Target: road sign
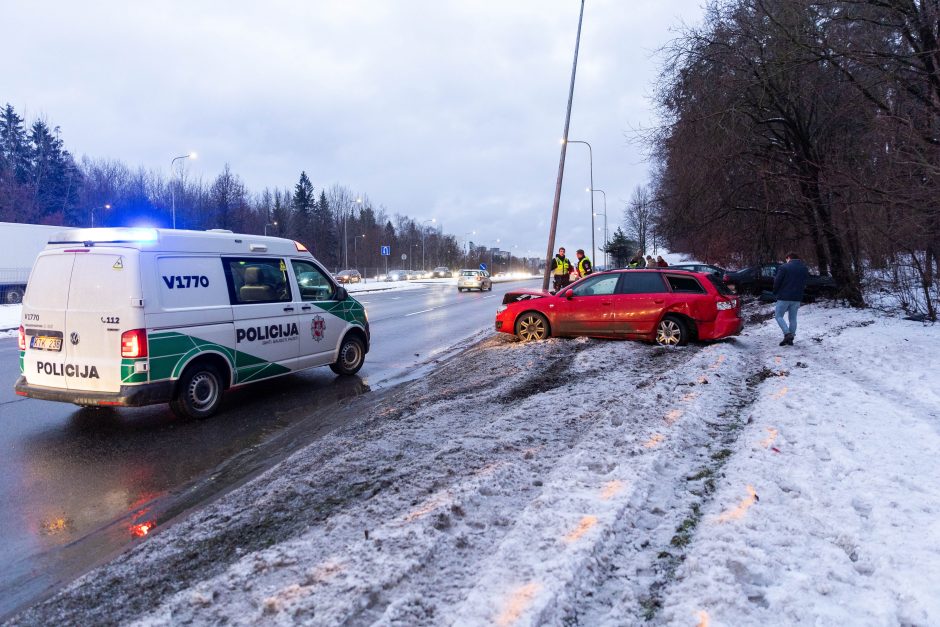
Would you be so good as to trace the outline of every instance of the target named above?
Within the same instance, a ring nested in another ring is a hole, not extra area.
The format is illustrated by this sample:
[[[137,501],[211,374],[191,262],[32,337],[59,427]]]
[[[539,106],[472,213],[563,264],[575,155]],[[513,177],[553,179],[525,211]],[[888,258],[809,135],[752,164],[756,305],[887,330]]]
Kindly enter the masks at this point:
[[[485,263],[481,263],[479,267],[481,269],[479,270],[485,271],[487,270],[487,266]]]
[[[402,261],[406,260],[408,255],[403,253],[401,256]]]
[[[381,245],[380,250],[382,256],[389,256],[390,254],[390,246],[382,246]]]

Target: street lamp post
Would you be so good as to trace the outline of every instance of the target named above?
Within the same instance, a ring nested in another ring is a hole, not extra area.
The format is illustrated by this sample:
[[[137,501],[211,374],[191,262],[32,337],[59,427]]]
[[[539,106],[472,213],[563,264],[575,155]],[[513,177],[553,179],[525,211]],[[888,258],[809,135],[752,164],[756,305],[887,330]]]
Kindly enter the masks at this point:
[[[607,214],[606,191],[599,189],[591,189],[593,199],[593,194],[598,192],[603,194],[604,202],[604,213],[602,214],[604,217],[604,232],[605,254],[605,268],[608,264],[608,254],[606,250],[608,243],[607,220]]]
[[[426,235],[424,227],[424,224],[429,223],[436,223],[436,217],[431,219],[425,220],[422,223],[422,271],[426,271],[425,254],[425,241]]]
[[[101,208],[100,209],[108,210],[112,209],[110,204],[105,204],[101,206],[95,206],[91,207],[90,212],[90,216],[91,228],[95,228],[95,209]]]
[[[592,147],[587,141],[573,140],[568,140],[568,143],[575,143],[587,145],[589,153],[590,186],[587,191],[593,190],[593,160]],[[594,212],[593,193],[591,196],[591,222],[592,244],[592,262],[596,262],[596,250],[594,234],[595,233],[594,218]]]
[[[366,235],[363,234],[359,235],[354,235],[354,264],[358,270],[358,257],[357,246],[359,237],[365,239]]]
[[[344,265],[344,269],[348,267],[348,250],[347,227],[347,219],[349,211],[345,209],[343,215],[344,219],[343,224],[343,235]],[[363,202],[363,198],[357,198],[355,202],[362,206]]]
[[[174,157],[171,161],[171,194],[172,216],[172,228],[176,230],[175,205],[175,193],[173,168],[176,161],[184,159],[197,159],[197,152],[191,152],[185,155]]]
[[[278,223],[277,221],[273,221],[272,223],[266,223],[264,226],[264,235],[267,236],[267,230],[269,226],[273,227],[277,227]]]
[[[576,39],[567,106],[558,171],[555,190],[546,256],[545,255],[546,266],[543,277],[543,290],[548,290],[550,282],[550,276],[551,272],[550,261],[554,253],[554,249],[563,180],[568,134],[572,107],[578,57],[585,2],[581,0],[579,19]]]

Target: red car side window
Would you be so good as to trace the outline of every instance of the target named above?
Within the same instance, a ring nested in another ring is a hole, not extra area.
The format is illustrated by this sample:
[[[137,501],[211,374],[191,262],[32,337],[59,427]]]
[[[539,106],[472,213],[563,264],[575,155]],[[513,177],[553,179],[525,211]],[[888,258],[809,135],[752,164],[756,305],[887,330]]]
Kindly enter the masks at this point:
[[[695,278],[691,277],[669,276],[668,281],[674,293],[682,293],[703,294],[707,292]]]

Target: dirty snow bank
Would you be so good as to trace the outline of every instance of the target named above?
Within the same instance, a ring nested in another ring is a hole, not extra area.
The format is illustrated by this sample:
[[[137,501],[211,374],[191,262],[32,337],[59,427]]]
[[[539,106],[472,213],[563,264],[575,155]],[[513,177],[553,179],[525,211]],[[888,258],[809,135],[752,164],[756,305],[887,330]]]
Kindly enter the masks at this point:
[[[48,622],[165,624],[196,623],[479,625],[671,623],[676,625],[816,622],[823,624],[937,623],[940,619],[937,596],[929,588],[940,573],[937,513],[940,509],[938,406],[929,360],[940,348],[936,329],[853,311],[811,306],[801,310],[801,335],[795,348],[778,348],[779,331],[772,321],[752,324],[740,339],[668,351],[638,343],[569,339],[522,345],[505,336],[493,337],[444,364],[428,377],[404,386],[353,425],[321,439],[255,480],[75,583],[66,592],[18,617],[23,624]],[[766,320],[767,309],[754,312],[753,321]]]

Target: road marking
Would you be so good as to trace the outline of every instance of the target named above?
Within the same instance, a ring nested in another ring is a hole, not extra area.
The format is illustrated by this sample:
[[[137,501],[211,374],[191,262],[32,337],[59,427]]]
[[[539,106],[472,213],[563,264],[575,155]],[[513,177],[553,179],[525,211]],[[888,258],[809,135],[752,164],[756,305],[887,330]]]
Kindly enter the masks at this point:
[[[438,308],[432,308],[424,310],[407,314],[404,316],[407,317],[417,315],[428,312],[433,311]]]

